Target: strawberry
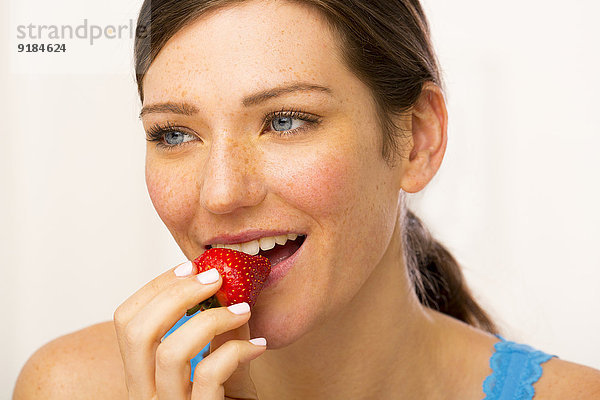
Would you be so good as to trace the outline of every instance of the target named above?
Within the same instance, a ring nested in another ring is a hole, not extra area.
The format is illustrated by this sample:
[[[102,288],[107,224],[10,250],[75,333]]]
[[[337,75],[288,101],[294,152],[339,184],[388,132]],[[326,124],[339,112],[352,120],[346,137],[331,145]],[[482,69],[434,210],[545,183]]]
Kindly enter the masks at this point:
[[[271,270],[271,263],[266,257],[249,255],[243,252],[224,248],[210,248],[192,262],[200,273],[216,267],[223,280],[222,285],[215,295],[187,311],[188,316],[193,314],[199,310],[205,310],[211,308],[230,305],[243,302],[247,302],[251,306],[253,306]]]

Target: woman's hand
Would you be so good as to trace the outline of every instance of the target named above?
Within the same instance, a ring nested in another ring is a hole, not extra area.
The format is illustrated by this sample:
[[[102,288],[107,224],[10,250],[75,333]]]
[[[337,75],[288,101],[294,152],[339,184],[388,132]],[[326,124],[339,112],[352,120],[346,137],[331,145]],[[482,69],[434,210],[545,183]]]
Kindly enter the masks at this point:
[[[166,272],[144,286],[118,307],[113,315],[130,399],[212,399],[234,398],[257,399],[256,389],[249,375],[249,362],[266,351],[266,345],[256,345],[250,342],[248,323],[250,312],[246,303],[206,310],[197,314],[165,339],[160,341],[166,333],[184,314],[190,308],[216,293],[223,281],[215,268],[198,275],[191,274],[192,264],[188,262]],[[194,371],[194,383],[190,382],[190,360],[212,341],[211,354],[199,362]]]

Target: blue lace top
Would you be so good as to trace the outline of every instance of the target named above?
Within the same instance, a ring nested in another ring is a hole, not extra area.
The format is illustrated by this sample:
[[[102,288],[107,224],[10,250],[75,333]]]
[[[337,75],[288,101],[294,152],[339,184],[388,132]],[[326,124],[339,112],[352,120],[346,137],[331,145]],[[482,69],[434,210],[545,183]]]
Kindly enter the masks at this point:
[[[486,395],[485,400],[531,400],[535,393],[533,384],[538,381],[543,372],[541,364],[556,356],[550,355],[526,345],[508,341],[499,335],[495,335],[501,340],[495,344],[495,351],[490,360],[490,366],[493,371],[485,380],[483,384],[483,390]]]

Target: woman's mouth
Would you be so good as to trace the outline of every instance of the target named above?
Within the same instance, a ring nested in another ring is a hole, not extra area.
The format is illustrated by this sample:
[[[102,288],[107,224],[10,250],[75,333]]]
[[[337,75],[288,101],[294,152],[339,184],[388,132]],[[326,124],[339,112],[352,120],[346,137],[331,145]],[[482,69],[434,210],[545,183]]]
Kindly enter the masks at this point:
[[[247,242],[232,244],[219,244],[211,245],[212,248],[216,247],[227,248],[243,252],[252,255],[261,255],[269,259],[273,267],[293,255],[298,250],[305,240],[306,235],[300,235],[291,233],[288,234],[261,238]]]

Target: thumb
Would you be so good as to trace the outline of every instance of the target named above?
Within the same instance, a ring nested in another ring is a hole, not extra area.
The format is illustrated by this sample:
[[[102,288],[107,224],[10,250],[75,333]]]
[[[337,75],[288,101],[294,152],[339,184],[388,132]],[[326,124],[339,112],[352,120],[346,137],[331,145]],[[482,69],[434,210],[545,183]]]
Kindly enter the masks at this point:
[[[224,384],[224,393],[226,398],[251,399],[258,399],[257,391],[250,375],[250,362],[241,363],[231,376]],[[226,332],[220,335],[215,336],[211,342],[210,347],[211,352],[215,350],[229,340],[250,340],[250,332],[248,322],[238,328]]]

